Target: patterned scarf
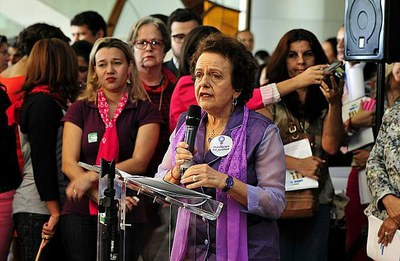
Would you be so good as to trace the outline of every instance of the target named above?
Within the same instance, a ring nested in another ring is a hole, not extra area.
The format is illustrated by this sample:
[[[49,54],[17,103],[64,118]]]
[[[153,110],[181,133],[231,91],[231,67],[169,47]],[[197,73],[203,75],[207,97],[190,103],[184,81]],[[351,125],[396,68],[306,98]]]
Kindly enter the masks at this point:
[[[97,103],[98,109],[102,119],[105,126],[105,132],[100,142],[99,148],[96,161],[96,165],[100,165],[101,157],[108,161],[115,160],[116,164],[118,162],[119,150],[119,142],[116,123],[118,117],[126,105],[128,100],[128,94],[126,91],[123,96],[119,102],[116,110],[112,119],[109,119],[109,106],[106,98],[101,88],[99,88],[97,95]],[[98,211],[98,207],[96,203],[91,200],[89,202],[90,215],[97,215]]]
[[[248,260],[247,233],[247,220],[246,213],[239,211],[244,208],[236,201],[230,197],[227,193],[217,190],[216,193],[216,199],[225,205],[217,221],[216,234],[216,253],[218,261],[227,260],[231,261],[238,260]],[[230,153],[222,158],[218,170],[220,172],[225,173],[247,184],[247,169],[246,146],[246,133],[248,117],[249,113],[247,107],[244,107],[244,112],[242,125],[232,130],[233,147]],[[171,256],[171,260],[184,260],[187,246],[187,239],[189,227],[190,212],[186,209],[180,208],[179,210]],[[172,144],[172,165],[175,166],[175,152],[178,142],[183,141],[186,128],[186,124],[184,122],[181,127],[177,130],[175,137]],[[205,115],[203,111],[202,122]]]

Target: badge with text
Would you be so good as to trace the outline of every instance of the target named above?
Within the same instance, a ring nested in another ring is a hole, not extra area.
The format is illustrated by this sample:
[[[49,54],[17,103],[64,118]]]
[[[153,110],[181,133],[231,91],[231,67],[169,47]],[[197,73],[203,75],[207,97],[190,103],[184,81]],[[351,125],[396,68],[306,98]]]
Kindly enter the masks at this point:
[[[91,132],[93,133],[89,133],[88,136],[88,143],[93,143],[98,142],[98,133],[96,132]]]
[[[221,157],[226,156],[232,150],[233,142],[231,138],[231,137],[224,135],[219,135],[221,136],[217,136],[211,140],[210,145],[210,149],[212,153],[216,156]]]

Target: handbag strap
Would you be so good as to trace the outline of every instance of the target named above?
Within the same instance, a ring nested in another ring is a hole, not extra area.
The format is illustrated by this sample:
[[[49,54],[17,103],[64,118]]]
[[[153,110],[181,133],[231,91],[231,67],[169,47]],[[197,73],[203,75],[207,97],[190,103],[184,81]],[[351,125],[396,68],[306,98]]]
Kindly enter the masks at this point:
[[[290,135],[291,140],[294,141],[298,139],[299,137],[299,131],[302,133],[304,133],[304,128],[301,128],[301,124],[296,124],[295,120],[299,123],[299,121],[293,117],[293,116],[289,111],[284,101],[282,99],[282,103],[284,108],[287,115],[288,123],[288,131]]]

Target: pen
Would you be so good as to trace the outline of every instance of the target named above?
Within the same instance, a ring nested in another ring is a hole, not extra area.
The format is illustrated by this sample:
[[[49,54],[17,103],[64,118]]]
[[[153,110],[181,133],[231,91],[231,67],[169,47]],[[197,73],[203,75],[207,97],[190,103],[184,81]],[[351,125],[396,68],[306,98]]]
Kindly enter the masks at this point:
[[[385,247],[383,243],[381,245],[381,255],[385,254],[384,253],[384,247]]]

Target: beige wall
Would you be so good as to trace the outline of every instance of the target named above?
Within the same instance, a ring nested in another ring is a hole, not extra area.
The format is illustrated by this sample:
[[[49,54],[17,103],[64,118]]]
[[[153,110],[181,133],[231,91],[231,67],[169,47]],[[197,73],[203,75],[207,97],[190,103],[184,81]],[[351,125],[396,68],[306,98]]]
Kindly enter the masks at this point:
[[[93,10],[99,13],[107,20],[112,10],[114,1],[112,0],[0,0],[0,34],[8,36],[15,36],[24,28],[34,23],[43,22],[59,27],[68,36],[70,36],[70,20],[77,13],[88,10]],[[124,8],[121,14],[120,20],[115,29],[114,36],[124,39],[127,37],[129,30],[135,21],[144,16],[157,13],[169,15],[175,9],[183,6],[180,0],[127,0]]]
[[[250,29],[255,35],[255,46],[254,51],[261,49],[265,49],[271,53],[275,48],[280,38],[288,31],[292,29],[299,28],[306,29],[314,33],[321,42],[327,38],[335,36],[338,29],[344,22],[344,10],[345,0],[252,0],[251,17],[251,24]]]
[[[275,49],[276,44],[285,32],[295,28],[303,28],[314,32],[320,41],[335,35],[337,30],[344,20],[344,0],[252,0],[251,21],[251,29],[255,35],[255,51],[265,49],[271,52]],[[69,0],[65,1],[59,0],[0,0],[0,34],[11,36],[17,35],[23,28],[37,22],[44,22],[61,27],[65,34],[70,36],[70,19],[77,13],[89,9],[97,11],[107,20],[112,8],[114,0]],[[183,6],[180,0],[127,0],[113,35],[125,40],[133,23],[139,18],[150,14],[159,13],[168,15],[177,8]],[[240,2],[245,0],[226,0],[217,2],[228,4],[230,7],[239,9]]]

